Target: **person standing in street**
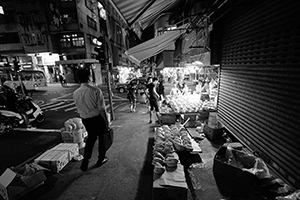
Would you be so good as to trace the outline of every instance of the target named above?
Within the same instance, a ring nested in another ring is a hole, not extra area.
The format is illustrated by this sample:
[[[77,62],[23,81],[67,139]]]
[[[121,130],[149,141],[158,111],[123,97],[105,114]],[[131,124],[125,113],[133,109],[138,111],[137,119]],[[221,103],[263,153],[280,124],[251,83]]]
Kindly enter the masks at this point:
[[[150,118],[149,123],[152,123],[152,112],[155,111],[157,119],[158,121],[159,117],[159,112],[158,103],[159,95],[156,90],[157,85],[158,81],[158,79],[154,77],[152,80],[152,83],[149,83],[147,86],[149,97],[150,109],[149,114]]]
[[[137,84],[132,82],[131,82],[127,89],[128,91],[127,97],[130,103],[130,108],[131,112],[136,112],[136,108],[137,96]]]
[[[105,108],[105,103],[103,94],[100,88],[89,85],[90,75],[89,70],[83,69],[78,71],[77,76],[81,84],[79,88],[74,91],[73,96],[77,110],[87,131],[88,135],[84,152],[84,158],[82,161],[80,169],[87,172],[89,161],[92,155],[94,144],[98,138],[98,160],[95,166],[99,167],[107,161],[106,152],[104,144],[104,139],[103,134],[107,133],[109,127],[109,123],[107,118],[107,114]]]
[[[158,89],[158,93],[160,97],[161,98],[159,98],[161,102],[164,98],[165,96],[165,90],[164,92],[165,88],[163,83],[164,81],[162,77],[160,81],[159,80]]]
[[[63,74],[60,74],[59,76],[59,80],[61,84],[62,87],[64,87],[64,79]]]
[[[63,79],[63,85],[66,86],[67,86],[66,76],[63,74],[62,73]]]

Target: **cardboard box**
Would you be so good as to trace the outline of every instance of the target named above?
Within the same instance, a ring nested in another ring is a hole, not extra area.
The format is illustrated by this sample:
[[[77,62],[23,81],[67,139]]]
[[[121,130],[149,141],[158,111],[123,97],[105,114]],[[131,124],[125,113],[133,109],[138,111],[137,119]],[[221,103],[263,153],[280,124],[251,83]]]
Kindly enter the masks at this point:
[[[188,187],[185,179],[184,168],[179,162],[175,170],[168,171],[168,169],[159,177],[153,181],[153,191],[152,189],[153,196],[153,200],[187,200],[187,191]]]
[[[199,118],[203,120],[208,119],[208,118],[210,111],[206,110],[201,110],[203,111],[199,111],[198,116]]]
[[[54,173],[59,173],[69,162],[69,153],[68,151],[56,150],[50,149],[45,152],[37,158],[34,161],[44,167],[49,169]]]
[[[198,113],[186,113],[181,115],[182,119],[182,123],[186,122],[187,120],[188,119],[190,120],[186,123],[185,127],[194,128],[196,125],[196,121],[198,117]]]
[[[212,140],[214,140],[221,139],[223,134],[223,129],[224,129],[221,124],[222,123],[218,122],[218,128],[212,128],[209,126],[208,125],[206,121],[204,124],[203,131],[203,133],[206,135],[207,139]]]
[[[174,187],[162,186],[158,185],[155,181],[153,184],[153,200],[187,200],[187,192],[188,192],[187,188]]]
[[[217,112],[211,112],[209,113],[208,122],[208,126],[212,128],[218,128],[218,116]]]
[[[5,199],[3,200],[11,199],[15,199],[19,198],[42,184],[43,184],[46,179],[46,178],[43,171],[41,170],[38,171],[29,176],[23,176],[20,178],[16,178],[17,174],[11,170],[10,169],[6,169],[6,171],[1,175],[0,180],[0,199]]]
[[[77,143],[61,143],[57,145],[50,150],[56,150],[67,151],[69,156],[69,161],[70,161],[76,156],[79,154],[79,148]]]

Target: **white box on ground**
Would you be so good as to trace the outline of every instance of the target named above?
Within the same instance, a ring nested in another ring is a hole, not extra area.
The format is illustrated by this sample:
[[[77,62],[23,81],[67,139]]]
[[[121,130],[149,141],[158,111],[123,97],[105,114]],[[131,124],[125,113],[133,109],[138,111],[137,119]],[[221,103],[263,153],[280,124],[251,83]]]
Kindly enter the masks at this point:
[[[69,160],[70,162],[73,158],[79,154],[79,150],[78,145],[77,143],[61,143],[51,149],[49,150],[56,150],[67,151],[69,156]]]
[[[49,169],[54,173],[59,173],[69,162],[69,153],[68,151],[60,150],[56,150],[50,149],[45,152],[33,161],[35,161],[36,162],[42,166]]]
[[[208,122],[208,126],[212,128],[217,128],[218,126],[218,116],[217,112],[211,112],[209,113]]]
[[[12,170],[9,169],[5,169],[7,170],[0,176],[0,194],[4,200],[9,199],[7,189],[6,189],[7,187],[12,181],[15,177],[16,176],[16,172],[15,174]]]

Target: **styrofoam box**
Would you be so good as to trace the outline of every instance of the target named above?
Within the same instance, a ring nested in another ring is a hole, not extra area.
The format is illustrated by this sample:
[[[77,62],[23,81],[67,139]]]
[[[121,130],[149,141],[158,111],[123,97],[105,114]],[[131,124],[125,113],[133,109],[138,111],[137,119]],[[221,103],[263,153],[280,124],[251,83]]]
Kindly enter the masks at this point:
[[[75,156],[79,154],[79,148],[77,143],[61,143],[51,149],[53,150],[57,150],[68,151],[69,155],[69,161],[71,161]]]
[[[42,166],[49,169],[54,173],[59,173],[69,162],[69,151],[57,150],[50,149],[45,152],[33,161],[35,161],[36,162]]]

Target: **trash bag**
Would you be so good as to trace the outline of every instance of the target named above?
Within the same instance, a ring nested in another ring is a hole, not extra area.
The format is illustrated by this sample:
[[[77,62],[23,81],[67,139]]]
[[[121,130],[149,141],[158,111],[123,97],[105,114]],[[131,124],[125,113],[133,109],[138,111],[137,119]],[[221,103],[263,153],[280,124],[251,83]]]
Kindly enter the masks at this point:
[[[277,200],[299,200],[300,198],[300,189],[298,190],[297,190],[291,194],[284,196],[279,196],[274,199]]]

